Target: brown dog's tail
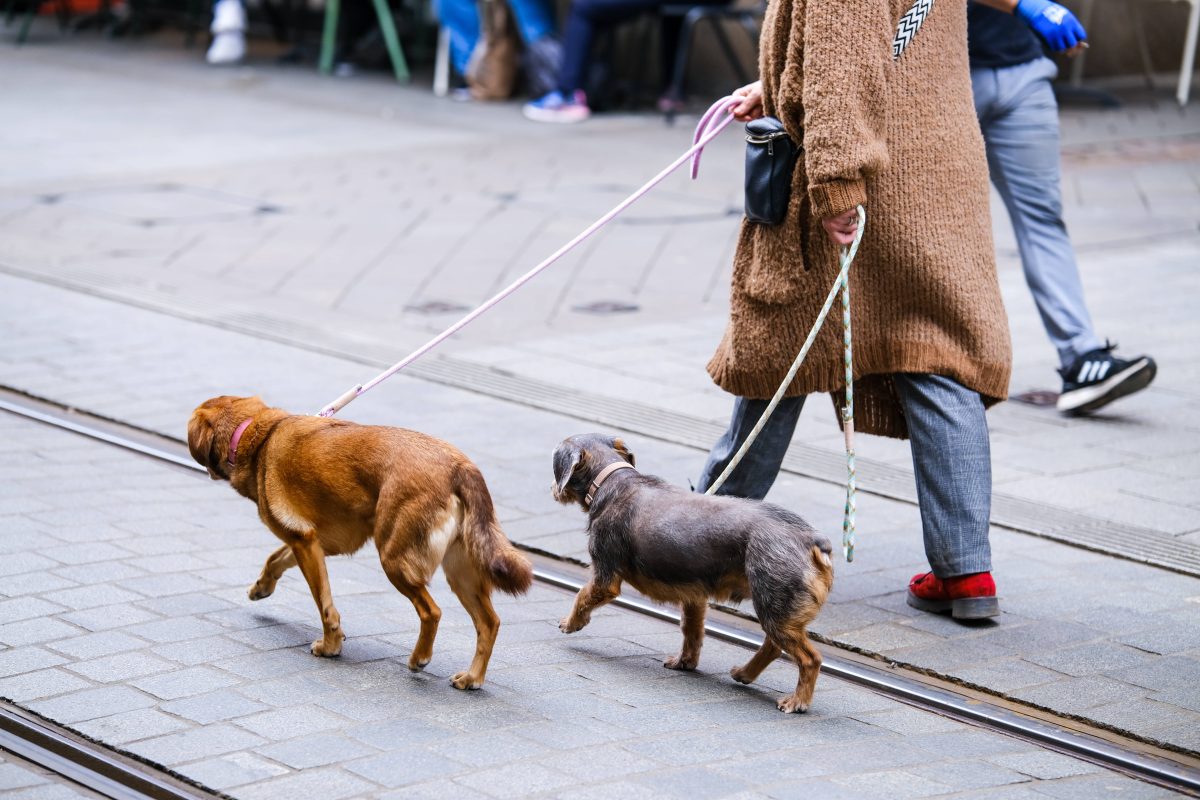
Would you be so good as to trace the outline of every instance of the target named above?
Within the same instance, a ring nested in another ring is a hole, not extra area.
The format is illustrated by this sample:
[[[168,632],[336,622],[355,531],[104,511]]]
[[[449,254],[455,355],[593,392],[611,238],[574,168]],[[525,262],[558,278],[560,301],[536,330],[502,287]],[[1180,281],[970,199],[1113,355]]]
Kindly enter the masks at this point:
[[[817,573],[816,585],[810,586],[810,591],[819,605],[823,605],[832,587],[833,581],[833,566],[831,552],[827,552],[815,543],[810,550],[813,565]]]
[[[482,475],[474,465],[469,463],[459,466],[456,477],[456,493],[464,507],[462,535],[481,572],[488,576],[496,588],[513,595],[524,594],[530,588],[533,576],[531,563],[510,542],[497,521],[491,496]]]

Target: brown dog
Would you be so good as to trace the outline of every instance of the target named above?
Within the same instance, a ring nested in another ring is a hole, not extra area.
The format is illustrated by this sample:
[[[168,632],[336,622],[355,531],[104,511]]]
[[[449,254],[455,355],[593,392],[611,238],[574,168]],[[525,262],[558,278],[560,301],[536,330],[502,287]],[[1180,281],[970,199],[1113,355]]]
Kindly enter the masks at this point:
[[[238,493],[256,502],[261,520],[285,544],[271,555],[248,595],[252,601],[270,596],[284,570],[298,564],[312,592],[322,619],[323,638],[312,643],[313,654],[330,657],[339,655],[344,637],[332,598],[324,556],[353,553],[373,539],[384,570],[393,585],[413,603],[420,619],[420,632],[407,666],[415,672],[429,663],[441,612],[426,587],[440,562],[449,583],[471,617],[477,632],[476,652],[469,668],[450,678],[456,689],[477,689],[482,685],[500,623],[489,598],[493,587],[514,595],[526,592],[532,582],[532,564],[511,545],[496,520],[491,497],[480,471],[466,456],[448,443],[415,431],[292,414],[265,405],[260,399],[223,396],[207,400],[194,411],[188,425],[189,450],[214,480],[227,479]]]
[[[592,563],[592,579],[578,594],[570,614],[559,623],[563,633],[573,633],[588,624],[592,610],[616,598],[624,580],[653,600],[681,605],[682,651],[664,662],[666,668],[692,671],[697,665],[705,631],[704,620],[709,599],[739,601],[749,596],[766,637],[763,645],[747,663],[730,671],[735,681],[750,684],[781,652],[787,652],[800,668],[796,691],[778,701],[778,708],[786,713],[808,711],[822,659],[805,632],[826,601],[833,579],[831,544],[797,515],[776,505],[730,497],[709,497],[684,490],[633,469],[634,457],[620,439],[598,434],[567,437],[555,450],[553,497],[561,503],[578,503],[588,514],[589,551]]]

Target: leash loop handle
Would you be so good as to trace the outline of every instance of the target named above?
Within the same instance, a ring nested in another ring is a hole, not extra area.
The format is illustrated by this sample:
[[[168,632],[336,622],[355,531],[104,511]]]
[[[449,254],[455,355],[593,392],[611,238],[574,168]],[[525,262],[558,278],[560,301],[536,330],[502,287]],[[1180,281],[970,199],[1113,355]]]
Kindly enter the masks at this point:
[[[843,524],[843,551],[847,561],[853,561],[856,505],[855,461],[853,443],[853,366],[849,290],[849,270],[857,254],[866,225],[866,212],[860,204],[857,208],[858,224],[854,240],[850,246],[842,248],[839,259],[840,269],[821,309],[800,350],[779,387],[761,416],[726,467],[706,491],[706,495],[715,494],[744,457],[779,404],[797,374],[828,315],[839,290],[842,294],[844,333],[843,337],[846,390],[846,403],[842,411],[847,457],[848,482]]]

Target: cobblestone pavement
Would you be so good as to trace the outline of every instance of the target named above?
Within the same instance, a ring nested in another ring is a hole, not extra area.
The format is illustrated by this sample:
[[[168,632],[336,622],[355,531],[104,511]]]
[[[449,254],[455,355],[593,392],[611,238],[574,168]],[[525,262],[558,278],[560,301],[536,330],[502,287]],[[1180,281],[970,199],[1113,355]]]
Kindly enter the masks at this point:
[[[571,601],[565,593],[536,586],[524,599],[499,598],[497,608],[504,622],[485,688],[475,693],[457,692],[446,681],[473,653],[473,627],[457,603],[446,603],[433,660],[423,673],[410,673],[404,664],[417,630],[416,615],[388,585],[371,556],[331,560],[331,580],[349,637],[339,660],[318,659],[306,651],[316,629],[311,598],[301,580],[284,579],[270,599],[251,605],[244,594],[267,548],[250,503],[198,476],[5,414],[0,417],[0,448],[23,469],[6,477],[4,498],[26,498],[26,512],[2,516],[6,600],[0,602],[0,694],[69,727],[239,798],[332,797],[681,797],[926,797],[958,792],[955,797],[1157,797],[1172,794],[1067,757],[927,714],[826,676],[807,716],[785,717],[774,710],[774,697],[794,686],[794,668],[778,662],[752,687],[737,686],[724,673],[749,653],[718,642],[708,642],[701,669],[692,675],[662,669],[662,652],[679,644],[673,626],[613,609],[601,610],[586,631],[565,638],[555,624]],[[13,764],[0,764],[0,790],[18,797],[72,797]],[[444,601],[450,591],[439,579],[433,593]]]
[[[0,51],[7,82],[0,104],[6,159],[0,176],[0,383],[179,438],[189,409],[215,393],[262,393],[270,403],[309,412],[425,339],[557,247],[682,150],[687,133],[639,116],[610,116],[573,130],[524,124],[511,106],[456,105],[381,80],[321,81],[304,71],[264,68],[214,72],[154,38],[132,46],[75,42]],[[248,503],[229,492],[0,417],[0,449],[20,455],[1,468],[0,696],[48,705],[55,717],[119,745],[160,739],[163,762],[210,770],[209,786],[239,786],[238,797],[340,785],[348,795],[376,792],[429,763],[445,767],[426,789],[519,794],[585,792],[600,768],[613,770],[607,794],[798,793],[816,784],[826,796],[924,796],[958,789],[986,796],[1098,796],[1111,776],[1018,770],[990,748],[1010,741],[944,729],[912,713],[890,729],[858,715],[891,713],[874,696],[824,680],[816,741],[768,714],[767,691],[738,689],[720,676],[742,654],[710,644],[700,677],[651,668],[676,634],[618,614],[578,641],[549,635],[568,598],[546,590],[510,603],[484,711],[439,683],[470,639],[447,626],[429,678],[408,676],[401,657],[414,617],[365,556],[335,566],[334,591],[357,649],[331,665],[303,653],[317,626],[304,586],[294,579],[265,604],[249,606],[243,594],[271,543]],[[1137,104],[1115,112],[1065,111],[1067,211],[1100,332],[1160,360],[1156,385],[1096,419],[1066,421],[1047,409],[1010,402],[990,412],[998,496],[1099,528],[1110,525],[1200,550],[1200,359],[1195,347],[1200,168],[1197,114]],[[907,609],[901,588],[924,564],[912,503],[860,494],[858,561],[839,565],[833,598],[814,628],[829,639],[1145,738],[1200,752],[1200,580],[996,528],[992,534],[1005,613],[1000,624],[970,629]],[[599,398],[635,399],[665,413],[720,424],[729,406],[701,369],[722,330],[741,169],[736,135],[713,144],[698,184],[675,180],[446,348],[443,362]],[[513,539],[568,557],[585,558],[581,515],[549,501],[549,450],[560,437],[596,426],[576,410],[498,401],[484,380],[470,391],[400,376],[343,413],[350,419],[418,428],[454,441],[481,464]],[[1055,388],[1052,356],[1021,280],[1005,218],[993,221],[1017,358],[1012,391]],[[840,527],[841,488],[791,471],[771,495],[830,533]],[[646,429],[625,431],[644,468],[683,485],[698,472],[703,452]],[[827,412],[806,414],[795,443],[834,456],[841,439]],[[864,436],[859,458],[909,474],[906,445]],[[578,742],[563,731],[583,703],[598,734]],[[598,300],[639,307],[617,318],[580,311]],[[879,764],[878,783],[851,769],[848,752]],[[520,728],[509,753],[490,732],[497,724]],[[388,741],[352,736],[356,723]],[[726,737],[727,720],[755,729]],[[930,748],[905,733],[946,740]],[[815,744],[830,768],[810,764]],[[1118,779],[1123,792],[1152,791]],[[412,758],[379,756],[399,746]]]

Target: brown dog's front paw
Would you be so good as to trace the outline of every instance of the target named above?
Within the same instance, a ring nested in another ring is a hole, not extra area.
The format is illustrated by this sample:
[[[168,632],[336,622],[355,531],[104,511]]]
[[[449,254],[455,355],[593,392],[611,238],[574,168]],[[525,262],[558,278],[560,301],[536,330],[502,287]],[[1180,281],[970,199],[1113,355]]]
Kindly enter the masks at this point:
[[[412,671],[416,672],[421,671],[427,666],[431,659],[431,656],[419,656],[415,653],[410,656],[408,663],[408,668]]]
[[[464,690],[477,690],[482,686],[483,678],[477,678],[468,671],[464,671],[455,674],[450,679],[451,684],[457,689]]]
[[[578,621],[569,617],[561,620],[559,624],[560,631],[567,634],[576,632],[586,626],[587,620]]]
[[[339,656],[342,648],[342,639],[338,639],[332,642],[328,642],[323,639],[312,642],[311,653],[316,656],[330,658]]]
[[[274,590],[274,585],[265,585],[260,582],[256,582],[248,591],[248,600],[255,601],[270,597]]]
[[[785,713],[806,713],[809,709],[809,703],[801,700],[795,693],[784,697],[779,700],[777,704],[778,709]]]
[[[682,655],[677,655],[666,659],[663,663],[664,667],[672,670],[689,671],[695,670],[699,659],[693,658],[686,658]]]
[[[730,670],[730,676],[737,682],[744,684],[749,684],[753,682],[753,678],[748,675],[747,674],[744,667],[736,667]]]

